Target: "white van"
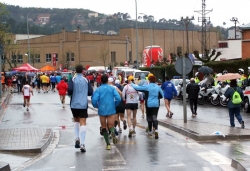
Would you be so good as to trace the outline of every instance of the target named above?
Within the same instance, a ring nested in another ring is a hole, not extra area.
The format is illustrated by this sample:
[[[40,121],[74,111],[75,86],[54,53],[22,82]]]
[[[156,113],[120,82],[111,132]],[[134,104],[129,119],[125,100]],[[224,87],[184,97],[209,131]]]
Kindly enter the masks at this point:
[[[104,66],[92,66],[88,68],[87,71],[94,71],[107,70],[107,66],[106,68],[106,70]]]
[[[129,67],[114,67],[112,71],[113,76],[116,78],[118,78],[118,73],[120,73],[122,69],[132,69]]]
[[[147,76],[150,72],[148,71],[144,71],[138,70],[140,71],[135,71],[133,77],[134,75],[135,81],[137,81],[139,77],[139,75],[140,77],[143,72],[146,78]]]

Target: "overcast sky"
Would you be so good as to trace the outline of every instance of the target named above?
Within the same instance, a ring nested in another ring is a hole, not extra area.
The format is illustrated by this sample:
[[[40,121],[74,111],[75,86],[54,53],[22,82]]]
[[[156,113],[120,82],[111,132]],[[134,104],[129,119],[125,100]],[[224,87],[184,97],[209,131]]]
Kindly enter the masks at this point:
[[[119,12],[125,13],[129,13],[133,20],[135,17],[135,0],[60,0],[62,1],[56,0],[0,0],[0,2],[5,3],[11,5],[18,5],[22,7],[31,7],[54,8],[80,8],[87,9],[101,13],[108,14],[113,14]],[[137,9],[138,13],[143,13],[147,15],[153,15],[157,21],[161,18],[170,19],[180,19],[180,17],[193,16],[195,17],[194,23],[198,25],[198,17],[201,17],[201,15],[193,11],[198,11],[202,9],[202,0],[137,0]],[[206,0],[206,10],[214,10],[207,14],[214,26],[223,26],[223,22],[227,23],[225,27],[229,27],[235,24],[229,20],[233,17],[238,18],[239,23],[238,25],[246,24],[250,23],[250,19],[248,13],[250,5],[250,0]]]

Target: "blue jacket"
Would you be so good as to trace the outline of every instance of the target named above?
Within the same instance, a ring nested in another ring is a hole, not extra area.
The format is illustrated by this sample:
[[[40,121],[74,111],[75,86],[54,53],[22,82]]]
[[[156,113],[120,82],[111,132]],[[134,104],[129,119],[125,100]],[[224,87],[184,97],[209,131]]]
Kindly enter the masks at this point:
[[[163,83],[161,87],[163,89],[164,93],[164,98],[166,99],[170,99],[170,100],[175,96],[177,96],[177,92],[175,87],[173,83],[169,81],[167,81]]]
[[[111,115],[116,114],[116,106],[121,102],[121,98],[114,86],[113,87],[107,84],[103,84],[98,88],[96,89],[92,97],[92,103],[93,107],[98,108],[98,114],[101,116],[107,116]]]
[[[71,100],[70,107],[74,109],[87,109],[88,107],[88,97],[87,99],[88,91],[88,83],[81,73],[79,73],[74,77],[72,78],[73,84],[73,97],[72,95]]]
[[[131,84],[131,85],[135,90],[140,91],[147,91],[148,93],[148,98],[146,100],[147,107],[158,107],[160,106],[159,97],[160,99],[159,94],[160,93],[162,99],[163,95],[163,92],[159,86],[157,84],[153,83],[149,83],[148,85],[140,86],[134,85],[136,84]]]
[[[57,75],[56,78],[57,83],[59,83],[61,81],[62,77],[59,75]]]
[[[56,83],[57,82],[56,77],[57,76],[52,75],[54,76],[50,76],[50,82],[52,83]],[[60,82],[59,80],[58,84]]]
[[[232,87],[229,87],[226,91],[224,95],[228,100],[229,97],[229,100],[227,106],[229,108],[241,108],[241,104],[233,104],[231,98],[232,100],[233,93],[234,95],[234,90],[236,90],[236,88],[238,89],[237,90],[240,95],[242,100],[244,100],[244,96],[241,88],[240,87],[233,87],[233,90]]]

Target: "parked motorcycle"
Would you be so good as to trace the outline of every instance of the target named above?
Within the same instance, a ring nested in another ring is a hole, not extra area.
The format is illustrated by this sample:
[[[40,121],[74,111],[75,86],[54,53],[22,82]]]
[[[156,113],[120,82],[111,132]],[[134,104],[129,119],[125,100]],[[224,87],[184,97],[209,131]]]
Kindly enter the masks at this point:
[[[212,96],[215,92],[215,91],[214,87],[210,87],[212,86],[208,87],[201,87],[200,90],[198,97],[198,101],[197,101],[199,105],[204,105],[206,102],[211,103]]]

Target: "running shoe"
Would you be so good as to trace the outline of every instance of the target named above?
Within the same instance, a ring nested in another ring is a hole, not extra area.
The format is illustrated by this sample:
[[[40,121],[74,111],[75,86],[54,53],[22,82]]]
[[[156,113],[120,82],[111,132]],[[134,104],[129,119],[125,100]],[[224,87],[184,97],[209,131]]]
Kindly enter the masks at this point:
[[[169,117],[169,113],[168,114],[167,112],[166,117]]]
[[[193,119],[196,115],[194,114],[192,114]]]
[[[135,130],[132,131],[132,136],[135,136],[136,134]]]
[[[111,145],[110,144],[106,146],[106,150],[111,150]]]
[[[78,138],[76,138],[75,143],[75,148],[80,148],[80,139]]]
[[[82,143],[80,146],[80,151],[82,152],[86,152],[86,149],[84,145]]]
[[[132,137],[133,131],[131,130],[130,129],[128,137]]]
[[[28,111],[29,111],[29,108],[25,109]]]
[[[102,127],[100,127],[100,135],[103,136]]]
[[[111,134],[113,142],[113,144],[117,144],[117,140],[118,141],[114,132],[111,133]]]
[[[123,129],[126,130],[127,128],[126,120],[124,120],[123,123]]]
[[[148,132],[148,136],[149,138],[153,138],[153,136],[152,132]]]
[[[170,118],[172,118],[173,113],[171,111],[169,117]]]
[[[114,132],[117,137],[119,134],[117,130],[115,128],[115,132]]]
[[[155,132],[155,139],[158,139],[159,137],[158,132]]]
[[[65,108],[64,104],[62,107]]]
[[[241,124],[241,128],[244,129],[245,128],[244,121],[242,121]]]
[[[119,129],[119,133],[122,133],[122,129],[120,127]]]

